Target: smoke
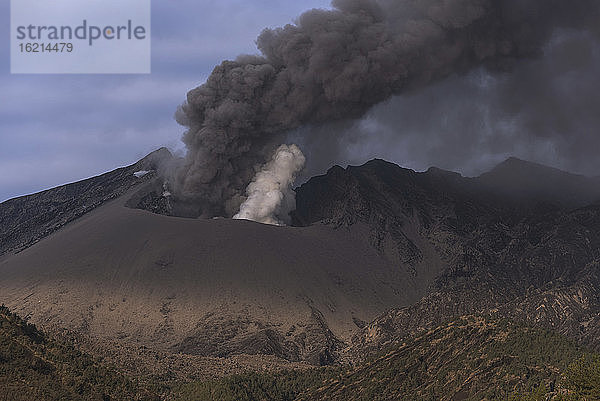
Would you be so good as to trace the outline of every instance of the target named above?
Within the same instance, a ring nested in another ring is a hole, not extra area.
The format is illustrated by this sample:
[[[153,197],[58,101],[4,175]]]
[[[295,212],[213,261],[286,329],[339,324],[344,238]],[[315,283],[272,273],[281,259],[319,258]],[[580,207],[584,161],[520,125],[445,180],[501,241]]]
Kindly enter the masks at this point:
[[[275,152],[271,160],[264,165],[247,188],[247,199],[241,204],[239,212],[232,217],[236,219],[246,219],[268,224],[281,225],[289,221],[289,213],[295,205],[295,195],[291,186],[295,179],[297,174],[304,166],[305,158],[301,151],[295,144],[290,145],[281,145]]]
[[[477,68],[465,75],[453,76],[415,92],[395,96],[373,107],[359,120],[331,123],[317,127],[305,126],[286,135],[286,141],[297,143],[306,153],[307,167],[297,179],[297,183],[317,174],[321,174],[331,167],[332,161],[343,166],[347,164],[359,165],[376,156],[422,172],[432,166],[460,172],[469,176],[478,175],[512,156],[591,176],[600,175],[600,160],[597,156],[597,150],[600,146],[600,81],[597,77],[600,66],[600,41],[588,32],[572,30],[558,30],[544,47],[542,56],[522,61],[509,72],[491,72],[483,68]],[[335,137],[325,134],[335,129]]]
[[[479,66],[495,71],[510,71],[518,60],[539,55],[543,46],[557,28],[592,27],[597,22],[599,2],[592,0],[369,0],[333,0],[332,10],[310,10],[301,15],[295,23],[281,28],[264,30],[256,41],[262,56],[240,56],[234,61],[225,61],[215,68],[205,84],[190,91],[176,114],[177,121],[189,128],[182,138],[188,150],[184,166],[177,172],[175,189],[180,196],[197,200],[202,216],[232,216],[245,201],[244,190],[289,131],[308,125],[316,126],[360,117],[374,105],[396,94],[409,93],[454,74],[463,74]],[[335,137],[335,130],[316,130],[327,137]],[[320,141],[335,143],[334,139]]]

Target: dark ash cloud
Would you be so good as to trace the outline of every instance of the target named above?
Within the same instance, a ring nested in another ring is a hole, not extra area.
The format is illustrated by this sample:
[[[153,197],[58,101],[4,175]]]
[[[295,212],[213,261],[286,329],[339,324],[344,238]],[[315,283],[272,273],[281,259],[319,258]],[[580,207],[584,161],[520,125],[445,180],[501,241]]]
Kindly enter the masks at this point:
[[[188,150],[185,164],[177,173],[175,190],[182,196],[196,199],[205,217],[217,215],[233,216],[241,204],[246,186],[289,131],[307,132],[309,163],[313,149],[310,143],[320,143],[322,152],[340,153],[344,145],[342,130],[323,130],[323,124],[341,124],[364,115],[370,108],[394,95],[412,93],[450,76],[463,74],[481,66],[496,73],[518,69],[522,60],[542,55],[544,47],[558,29],[593,29],[598,17],[599,2],[591,0],[560,1],[556,0],[426,0],[417,2],[406,0],[334,0],[332,10],[312,10],[302,14],[294,25],[265,30],[256,41],[263,56],[242,56],[217,66],[205,84],[188,92],[187,100],[177,112],[177,120],[188,128],[183,140]],[[512,115],[523,121],[528,119],[517,114],[527,107],[516,105]],[[534,126],[541,124],[537,118],[526,123]],[[493,101],[503,104],[501,92]],[[310,138],[315,132],[328,138]],[[556,127],[562,123],[558,120],[547,124]],[[512,93],[520,88],[505,88]],[[306,125],[318,128],[306,130]]]
[[[600,176],[600,158],[596,157],[600,144],[600,81],[596,78],[600,69],[600,42],[597,36],[585,31],[569,29],[556,31],[548,43],[542,48],[542,56],[525,60],[508,72],[491,72],[483,68],[478,68],[465,75],[454,75],[419,91],[397,96],[373,107],[361,119],[323,125],[318,127],[306,126],[289,134],[288,141],[297,142],[307,153],[307,169],[301,179],[326,171],[334,161],[339,164],[360,164],[377,156],[417,170],[424,170],[431,166],[435,166],[469,175],[478,175],[511,156],[520,158],[591,176]],[[335,136],[327,135],[329,131],[337,132]]]

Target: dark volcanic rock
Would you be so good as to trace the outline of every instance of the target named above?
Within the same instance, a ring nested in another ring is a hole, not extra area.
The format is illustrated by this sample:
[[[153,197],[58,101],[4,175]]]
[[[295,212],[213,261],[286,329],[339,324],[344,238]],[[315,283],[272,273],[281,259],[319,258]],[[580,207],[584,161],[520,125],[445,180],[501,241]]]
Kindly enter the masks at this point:
[[[192,199],[183,199],[172,193],[167,182],[158,178],[151,181],[146,185],[142,186],[126,203],[127,207],[144,210],[157,214],[171,216],[190,218],[199,218],[201,211],[201,204]]]
[[[390,256],[390,252],[383,249],[381,239],[391,235],[401,262],[416,265],[420,258],[433,252],[443,261],[443,269],[429,289],[429,294],[413,305],[389,311],[364,328],[353,340],[351,355],[365,354],[420,330],[435,326],[461,315],[473,313],[491,313],[551,328],[592,345],[598,347],[600,299],[598,266],[600,262],[600,207],[596,202],[600,193],[598,180],[568,173],[515,159],[509,159],[490,172],[474,179],[433,168],[420,174],[380,160],[374,160],[359,167],[331,168],[326,175],[313,178],[297,190],[297,209],[293,215],[296,225],[320,223],[342,228],[361,223],[370,227],[372,245]]]
[[[136,163],[98,176],[33,194],[11,199],[0,204],[0,255],[13,251],[19,251],[30,246],[63,226],[103,204],[123,194],[131,188],[152,178],[159,162],[173,157],[165,147],[151,153]],[[139,171],[148,171],[149,173],[139,177],[133,174]]]
[[[343,343],[335,337],[327,325],[321,312],[313,307],[311,318],[307,324],[284,333],[277,327],[270,325],[266,322],[260,322],[247,318],[239,317],[235,319],[210,313],[199,322],[194,333],[172,347],[172,351],[194,355],[224,357],[241,354],[256,355],[264,354],[276,356],[289,361],[304,361],[314,365],[329,365],[335,362]]]

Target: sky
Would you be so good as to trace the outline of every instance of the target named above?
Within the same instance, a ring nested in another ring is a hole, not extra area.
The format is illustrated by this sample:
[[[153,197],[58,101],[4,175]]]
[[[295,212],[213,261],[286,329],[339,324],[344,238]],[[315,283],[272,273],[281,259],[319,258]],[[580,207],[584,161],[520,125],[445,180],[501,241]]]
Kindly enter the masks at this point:
[[[293,1],[260,0],[246,1],[238,0],[204,1],[182,0],[152,0],[152,74],[128,75],[10,74],[9,43],[10,1],[0,0],[0,95],[0,201],[96,175],[132,163],[161,146],[182,152],[184,147],[180,140],[185,129],[175,122],[173,116],[178,105],[183,102],[187,91],[203,83],[214,67],[224,59],[231,59],[242,53],[257,54],[255,39],[265,27],[275,27],[292,22],[305,9],[329,7],[327,0]]]
[[[257,54],[255,39],[265,27],[275,27],[290,23],[307,8],[329,8],[329,1],[222,0],[217,2],[185,0],[152,0],[152,73],[145,75],[11,75],[9,55],[9,0],[0,0],[0,92],[0,201],[92,176],[132,163],[162,145],[183,156],[185,148],[180,139],[184,131],[173,119],[177,106],[183,102],[187,91],[203,83],[216,65],[225,59],[233,59],[239,54]],[[288,142],[297,142],[306,153],[307,166],[302,179],[324,171],[333,164],[360,164],[374,157],[382,158],[419,171],[433,165],[469,175],[477,175],[510,156],[515,156],[587,175],[600,175],[599,141],[600,111],[600,47],[597,35],[575,30],[556,31],[538,57],[523,61],[509,71],[493,72],[480,68],[456,75],[418,91],[394,97],[372,108],[363,118],[315,127],[303,127],[288,134]],[[338,135],[304,135],[300,130],[337,130]],[[339,142],[335,146],[319,140]]]

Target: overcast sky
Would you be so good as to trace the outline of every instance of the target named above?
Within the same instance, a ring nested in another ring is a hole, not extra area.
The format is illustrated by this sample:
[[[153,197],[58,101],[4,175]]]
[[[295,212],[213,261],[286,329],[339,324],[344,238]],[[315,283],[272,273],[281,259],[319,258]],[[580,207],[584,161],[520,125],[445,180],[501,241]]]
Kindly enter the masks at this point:
[[[183,130],[173,119],[173,114],[188,90],[204,82],[214,66],[241,53],[256,53],[255,39],[262,29],[290,23],[304,10],[315,7],[329,7],[328,0],[290,1],[261,0],[237,1],[152,0],[152,75],[11,75],[9,55],[9,0],[0,0],[0,50],[0,201],[92,176],[134,162],[162,145],[183,153],[184,148],[180,141]],[[596,38],[580,31],[556,32],[540,58],[522,62],[511,73],[493,74],[481,69],[437,83],[421,91],[394,98],[374,108],[362,120],[318,128],[341,130],[334,140],[343,142],[343,146],[305,144],[308,162],[307,174],[319,173],[334,163],[361,163],[373,157],[380,157],[420,171],[432,165],[474,176],[512,155],[589,175],[600,175],[600,159],[597,155],[600,120],[600,81],[597,77],[600,70],[600,47]],[[316,135],[304,136],[291,132],[290,140],[300,137],[320,138]]]
[[[188,0],[152,0],[152,74],[146,75],[11,75],[9,55],[9,0],[0,0],[0,52],[0,201],[98,174],[135,161],[161,146],[182,150],[180,139],[184,129],[173,120],[173,114],[188,90],[204,82],[216,64],[242,53],[257,53],[255,39],[264,27],[274,27],[293,22],[294,18],[307,8],[328,7],[329,0],[292,1],[258,0],[247,1],[239,0],[202,1]]]

